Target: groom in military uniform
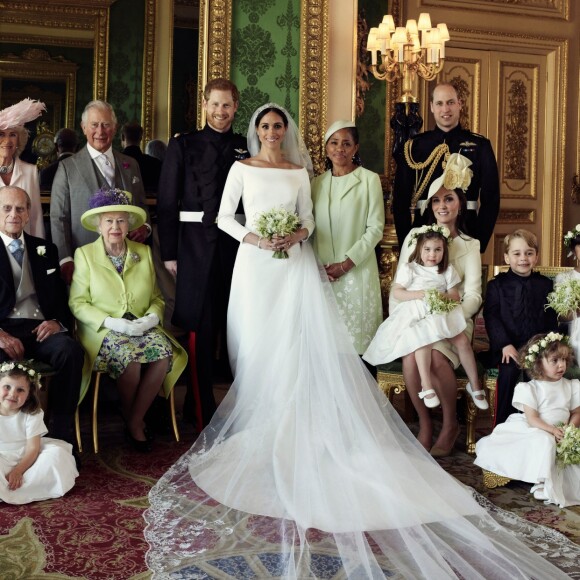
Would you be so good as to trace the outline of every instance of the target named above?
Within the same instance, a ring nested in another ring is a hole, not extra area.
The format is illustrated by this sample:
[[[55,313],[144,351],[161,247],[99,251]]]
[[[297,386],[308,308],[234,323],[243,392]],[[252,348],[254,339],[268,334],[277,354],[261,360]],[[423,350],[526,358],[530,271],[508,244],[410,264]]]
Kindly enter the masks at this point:
[[[239,102],[239,91],[231,81],[219,78],[211,81],[205,86],[203,102],[208,124],[202,129],[170,139],[161,173],[157,206],[161,255],[167,270],[176,277],[176,299],[172,323],[190,332],[190,363],[193,371],[197,370],[185,400],[184,416],[194,419],[199,431],[209,422],[216,408],[213,392],[213,368],[218,336],[225,352],[225,327],[232,273],[239,242],[217,228],[216,220],[227,175],[234,161],[248,157],[246,138],[233,132],[232,125]],[[191,417],[194,408],[196,417]]]
[[[466,192],[467,202],[467,234],[479,240],[481,245],[480,252],[484,252],[492,234],[499,210],[500,201],[499,180],[497,163],[490,141],[484,137],[462,128],[459,123],[462,103],[453,84],[441,83],[436,86],[432,93],[431,108],[437,127],[433,130],[418,134],[405,144],[403,155],[398,159],[394,185],[393,211],[397,236],[400,247],[412,227],[416,227],[424,224],[425,214],[421,216],[420,209],[424,205],[431,182],[441,175],[443,171],[442,165],[451,153],[460,153],[472,161],[473,178]]]

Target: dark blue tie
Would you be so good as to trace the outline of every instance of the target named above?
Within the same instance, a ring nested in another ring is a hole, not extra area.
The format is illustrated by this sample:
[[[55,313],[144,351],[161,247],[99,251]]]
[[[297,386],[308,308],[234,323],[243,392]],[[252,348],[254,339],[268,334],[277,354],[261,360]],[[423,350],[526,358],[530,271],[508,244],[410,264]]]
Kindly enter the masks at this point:
[[[22,266],[24,251],[21,239],[14,239],[8,246],[13,256],[21,267]]]

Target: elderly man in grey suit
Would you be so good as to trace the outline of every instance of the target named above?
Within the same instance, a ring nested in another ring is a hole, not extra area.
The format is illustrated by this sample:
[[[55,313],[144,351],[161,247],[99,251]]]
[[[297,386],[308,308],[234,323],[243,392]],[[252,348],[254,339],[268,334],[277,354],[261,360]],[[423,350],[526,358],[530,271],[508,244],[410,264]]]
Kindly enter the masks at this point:
[[[98,234],[87,230],[81,225],[80,217],[88,208],[88,199],[99,189],[103,187],[124,189],[132,194],[134,204],[146,210],[144,189],[138,164],[135,160],[112,149],[112,142],[117,129],[117,120],[112,106],[104,101],[96,100],[88,103],[83,111],[81,125],[83,132],[87,139],[87,145],[74,155],[60,163],[54,179],[51,194],[50,215],[52,240],[58,248],[62,275],[66,282],[70,284],[74,269],[73,255],[76,248],[91,242],[97,238]],[[138,242],[144,242],[150,233],[150,226],[146,224],[128,235],[131,239]]]

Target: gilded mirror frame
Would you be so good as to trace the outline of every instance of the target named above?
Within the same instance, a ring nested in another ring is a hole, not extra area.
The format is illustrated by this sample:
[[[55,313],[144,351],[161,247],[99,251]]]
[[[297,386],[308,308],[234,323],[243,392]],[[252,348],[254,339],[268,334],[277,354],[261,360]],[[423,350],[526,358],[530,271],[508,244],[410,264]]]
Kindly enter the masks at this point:
[[[64,121],[60,126],[73,127],[75,116],[76,90],[76,74],[78,67],[75,63],[62,60],[52,59],[46,51],[34,48],[25,50],[21,56],[0,57],[0,79],[22,79],[36,81],[64,82],[65,88],[65,101],[64,106],[65,110]]]
[[[69,46],[93,49],[93,99],[106,99],[108,78],[107,71],[109,15],[109,9],[114,0],[77,0],[73,11],[69,5],[48,3],[44,0],[30,0],[26,2],[17,1],[2,1],[0,13],[0,31],[4,42],[41,46],[49,44],[59,46]],[[48,28],[63,32],[58,35],[40,35],[37,30]]]
[[[301,0],[301,15],[299,122],[300,131],[311,154],[316,172],[321,172],[324,160],[322,137],[326,126],[328,87],[328,0]],[[199,62],[198,85],[198,102],[202,103],[203,89],[208,80],[218,77],[230,78],[232,21],[232,0],[200,0]],[[199,129],[205,124],[204,110],[200,106],[197,121]]]

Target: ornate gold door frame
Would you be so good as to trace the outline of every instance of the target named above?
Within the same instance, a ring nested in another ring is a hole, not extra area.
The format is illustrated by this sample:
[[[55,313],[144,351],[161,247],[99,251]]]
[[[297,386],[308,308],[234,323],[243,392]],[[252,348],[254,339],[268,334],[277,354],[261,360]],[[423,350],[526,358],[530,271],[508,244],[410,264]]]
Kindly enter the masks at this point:
[[[301,0],[300,100],[299,124],[301,133],[313,159],[315,168],[321,168],[323,158],[322,141],[323,129],[326,125],[328,78],[328,0]],[[199,68],[198,81],[199,102],[201,102],[204,87],[208,80],[218,77],[230,78],[231,54],[232,0],[200,0]],[[198,127],[202,127],[205,122],[204,112],[201,108],[198,112]]]

